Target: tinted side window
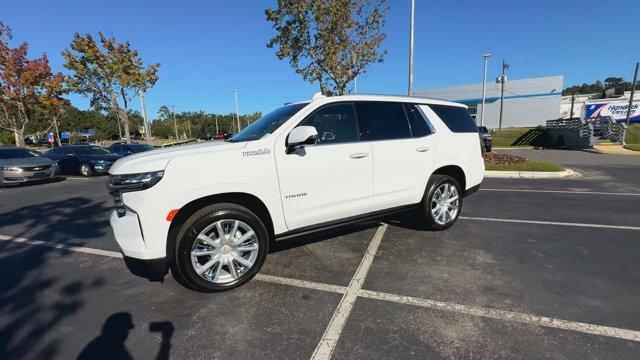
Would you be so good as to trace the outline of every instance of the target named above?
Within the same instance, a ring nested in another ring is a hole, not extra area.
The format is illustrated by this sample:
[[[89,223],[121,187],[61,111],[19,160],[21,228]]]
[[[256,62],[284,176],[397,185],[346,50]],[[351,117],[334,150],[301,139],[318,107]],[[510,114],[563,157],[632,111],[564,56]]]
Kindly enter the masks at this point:
[[[428,105],[442,120],[451,131],[459,133],[464,132],[471,132],[478,133],[478,127],[466,108],[444,105]]]
[[[422,137],[431,134],[431,131],[426,122],[422,114],[416,105],[410,104],[405,104],[405,108],[407,112],[407,115],[411,129],[412,136],[415,138],[418,137]]]
[[[411,133],[405,112],[402,103],[386,102],[357,102],[356,106],[358,113],[358,119],[360,130],[360,139],[365,141],[407,138],[411,137]]]
[[[321,144],[352,142],[358,141],[358,130],[353,105],[350,103],[336,103],[327,105],[317,110],[302,121],[298,126],[314,126],[318,133],[318,143]]]

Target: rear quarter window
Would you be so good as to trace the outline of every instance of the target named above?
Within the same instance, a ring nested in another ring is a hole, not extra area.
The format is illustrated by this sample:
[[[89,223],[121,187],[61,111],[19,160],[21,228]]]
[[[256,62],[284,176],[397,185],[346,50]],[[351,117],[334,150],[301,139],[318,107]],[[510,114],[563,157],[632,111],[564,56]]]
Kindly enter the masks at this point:
[[[446,105],[428,105],[438,116],[452,132],[459,133],[478,133],[478,127],[466,108]]]

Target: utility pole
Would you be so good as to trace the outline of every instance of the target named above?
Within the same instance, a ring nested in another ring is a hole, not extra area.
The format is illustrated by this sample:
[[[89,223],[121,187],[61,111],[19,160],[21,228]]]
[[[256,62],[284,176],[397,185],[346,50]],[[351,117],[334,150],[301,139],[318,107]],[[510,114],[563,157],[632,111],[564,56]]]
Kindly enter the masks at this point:
[[[239,111],[238,103],[237,90],[235,89],[231,89],[231,90],[234,94],[235,99],[236,115],[236,119],[238,132],[240,132],[240,128]]]
[[[484,63],[483,77],[482,92],[482,103],[480,121],[480,125],[483,126],[484,122],[485,103],[486,97],[486,77],[488,64],[488,60],[492,54],[486,53],[483,55]]]
[[[147,138],[147,142],[151,144],[151,133],[150,124],[148,120],[147,115],[146,108],[144,100],[144,93],[141,91],[139,91],[139,95],[141,103],[141,108],[143,116],[143,121],[145,132],[145,137]]]
[[[631,110],[633,103],[634,96],[636,83],[637,81],[637,77],[640,64],[640,62],[637,62],[636,65],[633,80],[632,85],[629,102],[626,118],[626,124],[628,125],[630,121]]]
[[[503,113],[504,95],[505,72],[509,67],[509,66],[503,58],[502,63],[502,71],[500,79],[501,87],[500,109],[499,118],[499,130],[503,129],[502,128]]]
[[[175,114],[175,105],[171,105],[173,118],[174,122],[174,127],[175,131],[176,141],[178,141],[178,132],[176,119]]]
[[[216,131],[216,135],[217,135],[219,131],[218,124],[218,118],[216,113],[215,115],[215,119]]]
[[[571,98],[571,103],[570,110],[569,119],[572,119],[573,117],[574,107],[575,99],[575,95],[573,92]]]
[[[415,4],[415,0],[411,0],[410,28],[409,53],[409,64],[408,87],[408,91],[407,96],[411,96],[413,89],[413,63],[414,41],[414,26]]]

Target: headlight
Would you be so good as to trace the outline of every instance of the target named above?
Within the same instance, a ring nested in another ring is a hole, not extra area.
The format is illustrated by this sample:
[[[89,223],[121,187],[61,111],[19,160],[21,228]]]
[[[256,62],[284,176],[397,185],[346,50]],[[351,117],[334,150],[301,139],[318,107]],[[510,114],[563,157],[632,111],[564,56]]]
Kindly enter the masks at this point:
[[[23,170],[19,167],[15,167],[11,166],[12,167],[2,167],[2,170],[7,171],[17,172],[21,172]]]
[[[164,174],[164,171],[153,171],[155,172],[138,173],[134,174],[112,175],[109,176],[108,187],[111,192],[122,192],[142,190],[150,188],[159,182],[162,178]]]
[[[105,164],[108,162],[104,160],[92,160],[91,163],[96,164],[100,164],[98,165]]]

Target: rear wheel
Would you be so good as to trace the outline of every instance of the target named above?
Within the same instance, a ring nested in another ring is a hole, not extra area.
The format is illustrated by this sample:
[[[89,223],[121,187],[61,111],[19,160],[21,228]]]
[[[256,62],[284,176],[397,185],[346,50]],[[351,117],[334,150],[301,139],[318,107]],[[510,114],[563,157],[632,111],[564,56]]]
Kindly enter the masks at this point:
[[[419,212],[419,217],[427,228],[434,230],[443,230],[452,226],[457,220],[462,207],[462,190],[460,184],[452,176],[438,174],[434,174],[430,179],[427,186],[427,190],[423,198]]]
[[[79,173],[83,176],[87,177],[92,175],[93,172],[90,165],[82,163],[79,168]]]
[[[176,272],[182,283],[198,291],[204,292],[225,291],[236,287],[246,282],[256,275],[264,263],[268,250],[268,236],[265,226],[259,218],[246,208],[233,204],[216,204],[204,208],[192,215],[185,223],[178,234],[175,261]]]

